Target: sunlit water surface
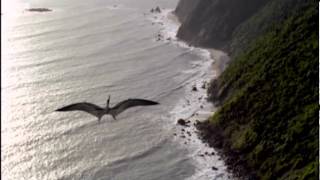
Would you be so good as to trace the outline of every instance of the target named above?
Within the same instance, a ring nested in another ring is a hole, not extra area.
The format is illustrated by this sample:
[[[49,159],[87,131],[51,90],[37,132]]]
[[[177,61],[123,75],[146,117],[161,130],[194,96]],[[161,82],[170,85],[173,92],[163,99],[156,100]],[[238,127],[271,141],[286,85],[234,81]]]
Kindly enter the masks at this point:
[[[184,87],[197,72],[184,72],[191,68],[191,62],[200,58],[185,48],[180,48],[169,43],[156,41],[159,28],[153,25],[147,17],[150,9],[158,5],[163,8],[174,8],[178,0],[141,0],[137,1],[127,0],[100,0],[88,1],[84,0],[54,1],[38,0],[12,1],[8,0],[3,2],[1,20],[2,40],[1,104],[2,108],[1,115],[1,177],[8,180],[25,179],[174,179],[184,179],[194,174],[194,169],[186,149],[182,148],[172,141],[172,128],[166,124],[173,124],[169,113],[183,95]],[[62,106],[77,102],[86,101],[105,107],[107,95],[111,95],[111,105],[130,97],[143,98],[159,101],[161,105],[141,108],[132,108],[119,115],[116,122],[109,116],[105,116],[99,124],[94,116],[80,112],[55,112],[54,110]],[[35,7],[51,8],[52,12],[28,12],[23,9]]]

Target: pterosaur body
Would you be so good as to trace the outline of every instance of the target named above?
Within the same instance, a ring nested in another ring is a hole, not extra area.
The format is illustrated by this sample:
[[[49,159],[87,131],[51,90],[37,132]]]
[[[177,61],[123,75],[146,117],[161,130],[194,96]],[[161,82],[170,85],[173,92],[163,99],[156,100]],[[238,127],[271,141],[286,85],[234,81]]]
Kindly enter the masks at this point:
[[[55,111],[83,111],[97,117],[99,122],[103,116],[106,114],[110,114],[116,121],[116,116],[127,109],[131,107],[139,106],[143,106],[156,105],[160,103],[143,99],[128,99],[118,103],[118,104],[113,107],[109,107],[110,99],[110,95],[109,97],[105,108],[103,108],[91,103],[83,102],[72,104],[58,109]]]

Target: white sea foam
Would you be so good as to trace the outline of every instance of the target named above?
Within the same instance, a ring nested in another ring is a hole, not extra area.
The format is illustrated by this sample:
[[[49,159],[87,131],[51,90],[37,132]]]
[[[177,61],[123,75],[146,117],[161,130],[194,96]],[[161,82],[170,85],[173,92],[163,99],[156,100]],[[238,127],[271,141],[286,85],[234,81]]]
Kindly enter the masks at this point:
[[[162,9],[162,13],[150,13],[150,19],[154,25],[160,26],[160,30],[156,37],[155,36],[156,41],[162,41],[166,43],[171,43],[177,46],[188,49],[190,53],[194,53],[200,57],[197,61],[192,62],[191,69],[184,71],[184,73],[190,73],[197,74],[189,80],[185,88],[185,97],[179,101],[171,112],[170,120],[171,124],[175,128],[175,132],[174,136],[176,141],[189,150],[190,156],[194,161],[197,172],[187,179],[192,180],[201,180],[214,179],[219,180],[233,179],[231,175],[227,170],[227,168],[224,162],[215,150],[200,140],[197,134],[197,130],[193,124],[197,121],[203,121],[209,118],[215,110],[212,104],[207,101],[207,87],[210,80],[216,76],[217,72],[213,71],[212,63],[215,61],[211,56],[209,50],[190,46],[185,42],[177,40],[176,34],[180,25],[179,22],[172,12],[172,10]],[[188,127],[177,126],[175,125],[178,119],[183,119],[190,122]]]

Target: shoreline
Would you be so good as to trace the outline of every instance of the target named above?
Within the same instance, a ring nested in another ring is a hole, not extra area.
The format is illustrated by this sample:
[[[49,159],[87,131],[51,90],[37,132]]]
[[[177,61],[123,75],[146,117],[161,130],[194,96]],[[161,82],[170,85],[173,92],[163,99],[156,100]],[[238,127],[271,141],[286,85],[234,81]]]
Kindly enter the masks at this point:
[[[177,18],[171,10],[161,9],[161,13],[151,13],[151,20],[153,25],[160,25],[160,31],[156,37],[156,41],[163,41],[184,48],[189,49],[191,53],[196,53],[200,59],[192,63],[191,71],[197,72],[197,75],[191,79],[185,87],[185,95],[176,105],[176,107],[172,110],[170,119],[173,121],[175,127],[174,139],[184,148],[188,149],[190,153],[190,158],[194,160],[195,170],[195,174],[188,178],[190,180],[223,178],[224,179],[234,179],[235,177],[228,169],[222,155],[214,148],[201,139],[196,124],[207,121],[210,116],[214,113],[216,108],[206,99],[208,98],[207,89],[210,82],[218,77],[222,73],[230,59],[226,53],[220,50],[214,49],[208,49],[190,46],[184,41],[177,39],[176,34],[180,25],[180,24]],[[184,122],[180,125],[179,121]]]
[[[198,135],[201,140],[206,143],[211,147],[217,150],[219,155],[221,156],[226,163],[229,172],[233,173],[234,178],[246,180],[251,180],[258,179],[258,177],[254,170],[250,169],[246,163],[245,162],[244,157],[240,156],[237,152],[233,151],[229,148],[222,148],[225,147],[230,147],[230,143],[223,135],[222,130],[217,127],[212,126],[209,122],[208,119],[207,121],[196,123],[196,127],[198,131]]]
[[[210,52],[210,57],[203,66],[203,67],[199,69],[203,75],[192,80],[190,84],[186,85],[185,90],[185,95],[180,102],[178,102],[175,109],[173,109],[174,114],[172,120],[175,124],[176,134],[174,134],[175,139],[185,148],[189,150],[191,157],[195,162],[196,170],[196,174],[186,179],[190,180],[222,178],[228,180],[237,178],[229,170],[223,157],[216,148],[210,145],[199,136],[200,131],[197,127],[197,124],[206,122],[216,110],[213,104],[207,100],[208,96],[207,91],[208,85],[211,80],[217,78],[223,70],[221,67],[225,67],[224,59],[226,54],[222,51],[211,49],[206,49],[206,51]],[[179,123],[180,121],[184,123]],[[214,57],[214,59],[210,58]]]

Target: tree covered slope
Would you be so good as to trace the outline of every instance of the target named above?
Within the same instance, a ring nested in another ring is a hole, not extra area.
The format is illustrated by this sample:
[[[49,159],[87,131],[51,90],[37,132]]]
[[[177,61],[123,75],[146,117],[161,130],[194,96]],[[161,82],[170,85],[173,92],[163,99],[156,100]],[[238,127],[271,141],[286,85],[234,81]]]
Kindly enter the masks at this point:
[[[203,137],[215,145],[220,142],[219,146],[227,152],[239,157],[248,169],[255,172],[256,178],[267,179],[318,179],[319,149],[318,133],[319,127],[319,106],[318,69],[319,65],[318,54],[318,10],[317,3],[311,3],[307,6],[293,15],[287,17],[283,23],[274,25],[272,29],[258,38],[242,53],[236,56],[228,67],[217,80],[213,82],[208,92],[213,102],[220,102],[221,106],[207,123],[202,124]]]

